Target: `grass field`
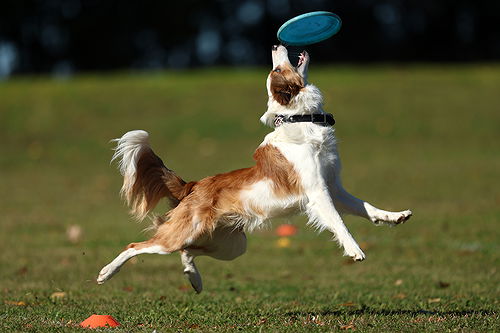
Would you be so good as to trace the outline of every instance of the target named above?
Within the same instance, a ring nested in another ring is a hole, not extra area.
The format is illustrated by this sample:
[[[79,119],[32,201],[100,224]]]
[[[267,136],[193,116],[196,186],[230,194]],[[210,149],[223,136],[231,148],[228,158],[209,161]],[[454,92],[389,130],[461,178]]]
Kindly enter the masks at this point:
[[[149,224],[132,222],[118,194],[122,179],[114,165],[110,167],[111,140],[134,128],[149,130],[154,148],[170,168],[188,180],[252,165],[251,155],[269,129],[257,122],[266,105],[265,69],[231,69],[150,74],[87,75],[62,82],[43,78],[21,78],[0,83],[0,268],[0,332],[43,332],[82,331],[77,324],[94,313],[113,315],[123,326],[102,331],[151,332],[205,331],[296,332],[361,331],[394,332],[473,332],[500,331],[499,302],[500,139],[500,65],[442,66],[415,65],[407,67],[312,67],[309,79],[324,91],[327,111],[334,113],[344,168],[344,185],[350,192],[386,209],[413,209],[414,217],[406,224],[396,228],[376,227],[363,219],[347,217],[346,222],[368,257],[362,264],[349,261],[326,232],[318,235],[306,225],[303,217],[274,221],[272,226],[250,235],[247,254],[229,263],[201,257],[196,261],[204,279],[204,292],[195,295],[184,278],[178,254],[167,256],[144,255],[126,264],[120,273],[101,287],[95,284],[96,273],[129,243],[149,237],[142,230]],[[300,227],[287,248],[279,247],[272,228],[288,221]],[[83,229],[83,237],[76,243],[70,242],[65,232],[71,224]]]

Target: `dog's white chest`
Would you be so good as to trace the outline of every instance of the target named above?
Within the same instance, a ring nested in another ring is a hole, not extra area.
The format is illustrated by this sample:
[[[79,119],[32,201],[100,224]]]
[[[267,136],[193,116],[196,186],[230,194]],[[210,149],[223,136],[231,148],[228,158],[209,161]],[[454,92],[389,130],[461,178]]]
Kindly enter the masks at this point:
[[[333,129],[329,127],[324,127],[312,124],[292,124],[290,125],[284,125],[268,135],[265,139],[263,144],[271,144],[277,147],[288,161],[292,163],[295,169],[300,176],[303,187],[319,186],[319,178],[326,179],[332,179],[336,173],[336,169],[340,167],[336,146],[336,141]]]

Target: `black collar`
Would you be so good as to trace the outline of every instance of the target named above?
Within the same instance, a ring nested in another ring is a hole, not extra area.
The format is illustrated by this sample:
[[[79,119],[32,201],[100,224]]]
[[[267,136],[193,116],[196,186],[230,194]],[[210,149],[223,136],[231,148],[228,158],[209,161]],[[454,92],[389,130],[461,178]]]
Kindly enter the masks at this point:
[[[284,115],[276,115],[273,123],[275,127],[279,127],[284,123],[309,122],[320,125],[327,126],[332,126],[335,124],[335,120],[332,114],[328,113],[315,113],[317,114],[301,115],[294,115],[290,116]]]

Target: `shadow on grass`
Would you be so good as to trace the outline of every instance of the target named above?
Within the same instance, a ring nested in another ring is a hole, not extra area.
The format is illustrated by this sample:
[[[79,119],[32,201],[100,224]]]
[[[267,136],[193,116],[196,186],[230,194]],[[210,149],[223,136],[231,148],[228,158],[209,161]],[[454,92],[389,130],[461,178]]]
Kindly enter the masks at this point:
[[[482,315],[487,316],[496,314],[495,311],[481,309],[475,310],[461,310],[441,311],[417,310],[396,310],[376,309],[372,309],[368,307],[363,307],[359,309],[331,310],[314,312],[310,311],[291,311],[284,314],[291,317],[306,316],[328,316],[332,315],[335,316],[348,314],[361,315],[380,315],[384,316],[401,315],[408,315],[412,316],[423,315],[454,316]]]

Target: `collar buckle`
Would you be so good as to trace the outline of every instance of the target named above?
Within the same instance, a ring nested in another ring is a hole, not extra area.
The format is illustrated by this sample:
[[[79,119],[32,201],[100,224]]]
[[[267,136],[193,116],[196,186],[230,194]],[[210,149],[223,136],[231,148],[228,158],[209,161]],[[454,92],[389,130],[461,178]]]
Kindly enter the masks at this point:
[[[278,115],[276,116],[275,117],[275,118],[273,122],[274,123],[274,127],[278,127],[282,125],[285,121],[285,116],[283,115]]]

